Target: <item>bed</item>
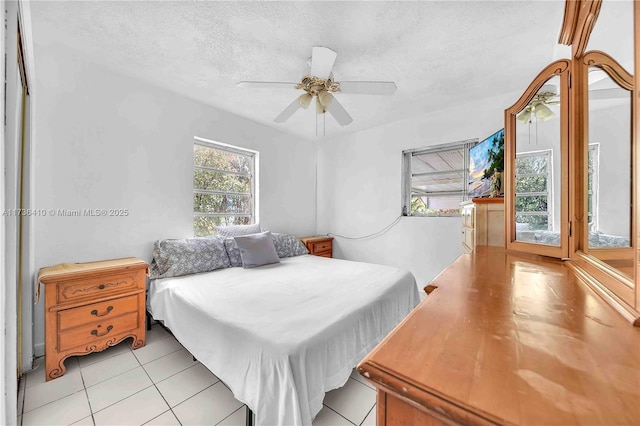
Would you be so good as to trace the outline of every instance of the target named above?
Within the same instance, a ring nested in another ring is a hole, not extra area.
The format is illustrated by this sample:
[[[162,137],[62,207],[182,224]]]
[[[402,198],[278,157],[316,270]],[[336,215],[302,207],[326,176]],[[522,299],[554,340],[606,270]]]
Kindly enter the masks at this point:
[[[343,386],[358,362],[417,305],[419,298],[415,281],[410,272],[387,266],[318,257],[307,254],[283,258],[280,262],[249,269],[230,267],[202,273],[151,280],[148,295],[148,308],[153,318],[163,322],[187,350],[227,385],[237,399],[244,403],[254,412],[256,425],[309,425],[321,408],[325,392]]]

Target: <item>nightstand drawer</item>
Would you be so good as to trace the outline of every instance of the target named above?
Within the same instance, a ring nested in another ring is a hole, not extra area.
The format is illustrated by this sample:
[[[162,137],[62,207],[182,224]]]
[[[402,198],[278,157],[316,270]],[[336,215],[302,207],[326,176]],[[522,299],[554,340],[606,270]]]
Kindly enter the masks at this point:
[[[138,311],[139,299],[139,294],[127,297],[108,301],[84,306],[76,308],[60,311],[58,313],[58,329],[63,330],[85,324],[91,323],[102,320],[106,320],[123,314]]]
[[[332,256],[332,245],[333,237],[316,236],[314,237],[305,237],[300,239],[305,245],[309,251],[310,254],[313,255],[331,258]]]
[[[323,241],[325,242],[312,243],[312,250],[310,250],[314,253],[319,253],[332,250],[332,242],[330,241]]]
[[[136,273],[133,271],[129,273],[109,276],[105,275],[97,277],[64,282],[57,284],[57,299],[58,303],[71,302],[84,299],[92,299],[134,290],[137,286]]]
[[[137,312],[133,312],[102,321],[80,326],[66,331],[60,332],[58,340],[58,351],[64,351],[79,346],[90,347],[94,341],[108,339],[129,331],[133,334],[139,326],[139,316]]]

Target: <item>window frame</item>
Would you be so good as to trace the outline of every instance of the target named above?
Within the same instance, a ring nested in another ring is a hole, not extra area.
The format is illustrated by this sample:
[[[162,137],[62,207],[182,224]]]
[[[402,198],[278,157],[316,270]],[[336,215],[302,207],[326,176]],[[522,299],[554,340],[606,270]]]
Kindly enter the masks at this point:
[[[249,197],[250,201],[250,213],[235,214],[223,213],[211,213],[195,212],[195,206],[192,206],[193,214],[194,236],[195,234],[195,219],[198,217],[250,217],[250,224],[259,223],[258,212],[259,203],[258,190],[259,186],[258,177],[259,152],[257,151],[199,137],[194,137],[193,148],[199,146],[214,150],[230,152],[234,154],[245,156],[251,159],[250,164],[250,173],[244,173],[217,169],[209,167],[196,165],[194,154],[192,165],[192,195],[199,194],[215,194],[236,196],[240,195]],[[250,178],[250,193],[241,193],[225,191],[208,190],[196,189],[194,179],[196,170],[210,171],[220,173],[237,176],[245,176]]]
[[[438,194],[442,196],[461,195],[461,201],[469,200],[468,189],[469,149],[479,143],[478,138],[464,140],[418,148],[403,150],[402,155],[403,166],[402,167],[402,183],[401,210],[403,216],[418,217],[457,217],[461,216],[461,210],[459,209],[458,213],[420,214],[412,214],[411,207],[412,196],[414,192],[412,189],[413,178],[418,175],[432,174],[436,175],[445,172],[462,172],[461,187],[460,191],[430,192],[433,194]],[[463,165],[462,169],[445,170],[438,170],[431,172],[412,173],[411,161],[413,157],[426,154],[432,154],[442,152],[458,151],[459,150],[463,151]],[[425,195],[429,195],[428,191]]]
[[[591,193],[589,193],[588,184],[585,189],[588,198],[592,198],[591,205],[593,210],[589,213],[588,202],[586,208],[586,219],[588,228],[590,232],[598,232],[599,226],[598,222],[599,200],[599,164],[600,160],[599,155],[600,147],[600,143],[588,143],[588,151],[587,155],[594,155],[593,164],[593,170],[587,169],[587,178],[591,175],[592,183],[592,188]]]
[[[547,208],[546,212],[547,220],[547,230],[549,231],[554,229],[553,192],[553,149],[547,149],[543,150],[531,151],[516,153],[515,182],[514,188],[517,187],[518,178],[523,175],[518,173],[517,161],[523,157],[539,157],[546,156],[546,173],[527,173],[526,176],[546,176],[546,192],[525,192],[523,193],[515,192],[515,199],[522,196],[547,196]],[[520,215],[529,216],[544,216],[538,212],[522,212],[514,209],[516,216]]]

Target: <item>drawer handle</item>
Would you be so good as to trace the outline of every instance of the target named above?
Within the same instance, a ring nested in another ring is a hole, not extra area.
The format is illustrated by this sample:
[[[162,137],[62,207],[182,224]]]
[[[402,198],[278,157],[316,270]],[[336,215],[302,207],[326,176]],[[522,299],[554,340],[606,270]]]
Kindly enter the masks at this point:
[[[90,313],[90,314],[95,316],[100,317],[104,316],[110,313],[110,312],[113,308],[113,306],[108,306],[105,312],[101,314],[99,314],[97,310],[92,310]]]
[[[113,325],[109,325],[107,328],[106,332],[99,334],[97,329],[95,329],[91,331],[91,335],[93,335],[97,337],[101,337],[106,335],[113,329]]]
[[[105,285],[103,284],[101,284],[97,287],[101,290],[105,288]]]

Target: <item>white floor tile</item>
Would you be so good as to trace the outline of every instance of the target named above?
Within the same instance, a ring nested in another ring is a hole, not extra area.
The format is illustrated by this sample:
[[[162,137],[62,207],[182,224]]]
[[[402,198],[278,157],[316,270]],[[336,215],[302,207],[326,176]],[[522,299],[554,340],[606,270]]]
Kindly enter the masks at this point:
[[[356,380],[370,388],[374,390],[375,390],[375,386],[374,386],[364,377],[354,369],[351,374],[350,377]]]
[[[193,360],[192,356],[185,348],[167,355],[166,355],[143,366],[155,384],[179,372],[196,364],[198,362]]]
[[[75,422],[91,415],[89,406],[85,391],[83,390],[76,393],[33,410],[23,414],[22,423],[24,426],[37,425],[69,425]]]
[[[94,363],[99,362],[117,355],[131,351],[131,347],[130,345],[131,339],[129,338],[115,346],[106,349],[100,352],[96,352],[81,356],[77,357],[80,367],[83,368]]]
[[[148,340],[145,346],[135,350],[133,353],[141,364],[146,364],[154,360],[184,348],[179,342],[170,336],[169,338],[158,339],[154,340]]]
[[[159,340],[170,337],[173,338],[173,336],[159,325],[154,325],[151,329],[146,331],[146,343],[153,341]]]
[[[88,417],[82,419],[77,422],[73,423],[72,426],[94,426],[93,418],[92,416],[88,416]]]
[[[33,366],[33,370],[28,373],[27,376],[26,388],[28,388],[46,382],[45,372],[46,374],[45,360],[44,356],[36,359]],[[79,373],[79,367],[78,362],[76,357],[70,357],[65,360],[64,364],[66,368],[66,373],[61,377],[75,373]]]
[[[109,379],[139,366],[139,363],[131,351],[130,351],[117,355],[89,365],[81,369],[81,371],[86,387],[89,387],[101,382]]]
[[[154,386],[151,386],[146,389],[104,409],[93,414],[96,426],[105,425],[140,425],[155,418],[169,409],[167,404]]]
[[[144,424],[147,426],[180,426],[180,423],[175,416],[171,411],[167,411],[159,416]]]
[[[141,366],[87,388],[87,392],[92,412],[97,412],[146,388],[153,385],[143,368]]]
[[[35,385],[41,383],[45,382],[45,366],[44,357],[40,357],[35,359],[33,363],[32,370],[30,371],[24,376],[26,380],[25,387],[30,387]]]
[[[217,424],[217,426],[246,426],[246,408],[243,404],[243,406]]]
[[[362,426],[376,426],[377,412],[375,404],[374,406],[365,419],[361,425]]]
[[[28,412],[32,410],[80,391],[84,391],[84,385],[79,371],[77,367],[71,371],[68,371],[62,376],[48,382],[44,382],[28,387],[25,392],[24,413]]]
[[[327,393],[324,400],[324,404],[348,419],[348,420],[357,425],[361,424],[376,401],[376,392],[370,388],[355,380],[350,378],[345,386]]]
[[[243,404],[235,399],[232,394],[221,382],[217,383],[180,404],[172,410],[182,425],[214,425],[221,421],[231,414],[243,405]]]
[[[341,416],[325,406],[324,406],[318,414],[312,423],[313,426],[353,426],[353,424]]]
[[[159,391],[172,408],[199,392],[216,383],[219,379],[200,363],[197,364],[182,371],[156,384]]]

